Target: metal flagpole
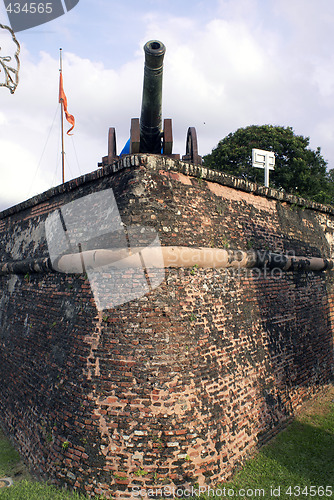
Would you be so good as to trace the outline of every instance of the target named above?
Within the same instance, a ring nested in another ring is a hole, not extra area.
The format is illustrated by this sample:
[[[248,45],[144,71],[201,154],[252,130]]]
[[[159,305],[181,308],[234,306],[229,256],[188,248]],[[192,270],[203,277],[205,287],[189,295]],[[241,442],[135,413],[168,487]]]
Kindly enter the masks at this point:
[[[64,110],[63,99],[61,99],[61,137],[62,149],[61,153],[62,161],[62,182],[64,185],[65,179],[65,175],[64,160],[65,156],[64,145],[64,135],[63,110]],[[60,48],[60,73],[62,76],[62,48]]]

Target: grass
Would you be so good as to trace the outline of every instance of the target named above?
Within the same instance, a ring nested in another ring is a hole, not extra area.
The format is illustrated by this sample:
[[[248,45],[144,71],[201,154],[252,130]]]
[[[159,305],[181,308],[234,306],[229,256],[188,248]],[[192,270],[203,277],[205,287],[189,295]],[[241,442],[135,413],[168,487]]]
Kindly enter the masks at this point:
[[[20,458],[20,456],[4,435],[0,428],[0,477],[10,477],[14,479],[14,485],[8,488],[0,488],[0,500],[87,500],[87,497],[76,493],[72,493],[53,486],[38,482],[33,480]]]
[[[20,462],[20,457],[16,450],[12,447],[10,443],[4,436],[0,429],[0,477],[7,476],[15,475],[18,463]]]
[[[88,497],[76,493],[72,493],[55,487],[55,486],[45,484],[25,479],[8,488],[2,488],[0,491],[0,496],[1,500],[65,500],[69,499],[74,500],[87,500]]]
[[[334,386],[328,392],[306,404],[293,423],[260,451],[255,457],[247,462],[241,471],[234,476],[233,480],[212,488],[218,494],[209,496],[204,494],[193,498],[204,500],[215,498],[256,498],[288,500],[299,499],[334,499]],[[10,476],[14,478],[14,486],[0,489],[0,500],[87,500],[84,496],[34,481],[30,478],[21,462],[19,456],[0,431],[0,477]]]

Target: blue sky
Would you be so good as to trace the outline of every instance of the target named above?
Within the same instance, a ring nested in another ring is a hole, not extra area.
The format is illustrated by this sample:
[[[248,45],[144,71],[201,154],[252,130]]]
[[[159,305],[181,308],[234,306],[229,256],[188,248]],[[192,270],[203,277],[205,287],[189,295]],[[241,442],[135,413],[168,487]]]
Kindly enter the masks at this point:
[[[129,136],[130,119],[140,115],[144,56],[142,47],[149,39],[160,39],[166,46],[163,98],[163,117],[173,119],[174,139],[174,153],[184,154],[186,134],[189,125],[197,128],[200,155],[208,154],[219,140],[238,128],[253,124],[271,124],[293,127],[296,133],[310,137],[313,150],[319,146],[330,168],[334,168],[334,93],[333,48],[334,4],[331,0],[146,0],[142,1],[80,0],[79,4],[65,15],[44,25],[17,33],[21,48],[20,84],[13,96],[4,88],[0,88],[0,209],[4,209],[61,182],[60,131],[58,102],[59,48],[63,49],[63,76],[69,111],[77,118],[73,137],[66,137],[66,180],[97,168],[97,164],[107,152],[107,136],[110,125],[116,127],[119,152]],[[7,16],[2,7],[0,17],[2,24],[8,24]],[[0,46],[4,47],[5,33],[0,33]]]

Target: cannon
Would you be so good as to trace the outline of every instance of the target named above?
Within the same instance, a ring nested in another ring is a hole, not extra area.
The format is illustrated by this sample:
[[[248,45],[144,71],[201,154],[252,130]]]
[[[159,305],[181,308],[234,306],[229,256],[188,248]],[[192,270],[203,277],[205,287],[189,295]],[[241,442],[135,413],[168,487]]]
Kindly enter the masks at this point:
[[[172,119],[164,119],[162,125],[162,94],[163,62],[166,50],[165,45],[161,42],[157,40],[151,40],[144,45],[145,59],[142,104],[140,118],[131,118],[130,138],[128,142],[121,152],[121,156],[128,154],[144,153],[159,154],[178,159],[180,159],[180,155],[172,153],[173,146]],[[201,164],[203,159],[198,155],[197,136],[196,131],[194,127],[189,127],[186,139],[186,153],[181,159],[195,164]],[[104,166],[115,162],[118,158],[116,150],[116,136],[115,127],[110,127],[108,137],[108,155],[102,158],[102,162],[98,166]]]

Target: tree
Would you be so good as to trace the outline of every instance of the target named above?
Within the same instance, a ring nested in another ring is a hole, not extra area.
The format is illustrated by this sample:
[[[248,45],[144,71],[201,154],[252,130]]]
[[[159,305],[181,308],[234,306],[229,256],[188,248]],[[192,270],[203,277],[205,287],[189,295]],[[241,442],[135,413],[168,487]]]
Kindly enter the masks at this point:
[[[320,147],[315,151],[309,149],[309,138],[294,134],[293,128],[268,125],[258,126],[254,125],[242,128],[222,139],[213,151],[204,157],[204,165],[261,184],[265,183],[263,170],[252,167],[252,148],[275,152],[275,170],[270,172],[270,186],[279,189],[283,189],[294,194],[323,203],[332,203],[334,190],[333,189],[334,175],[330,176],[326,170],[327,163],[321,155]]]

